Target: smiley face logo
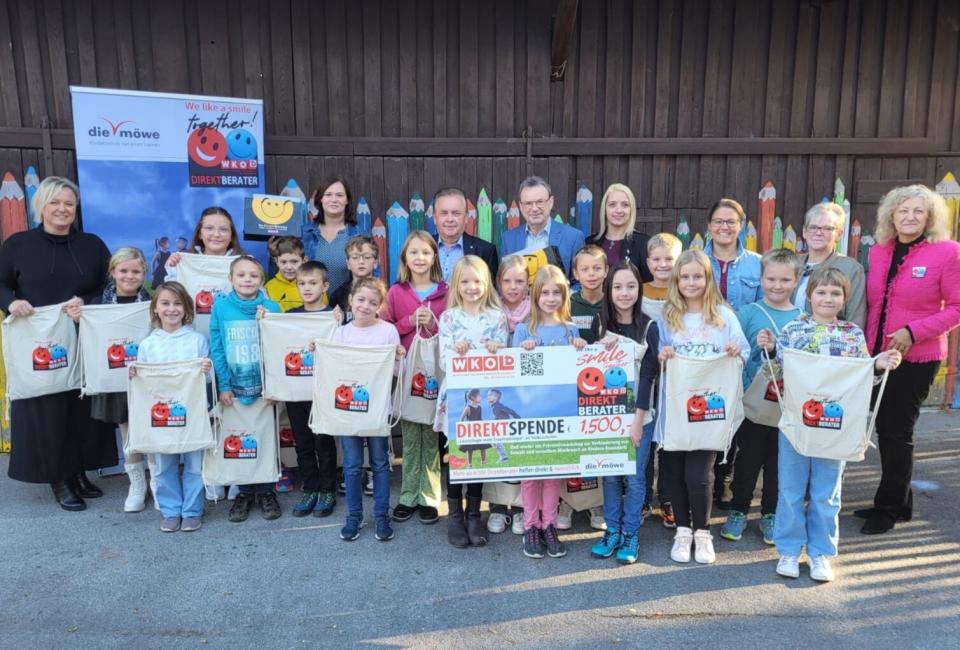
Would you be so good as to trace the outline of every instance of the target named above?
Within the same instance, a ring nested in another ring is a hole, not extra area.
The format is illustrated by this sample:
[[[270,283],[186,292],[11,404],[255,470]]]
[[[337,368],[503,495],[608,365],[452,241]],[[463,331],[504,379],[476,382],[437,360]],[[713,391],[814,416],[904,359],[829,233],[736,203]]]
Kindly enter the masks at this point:
[[[50,350],[50,354],[51,360],[57,360],[66,358],[66,352],[65,348],[59,345],[54,345]]]
[[[605,388],[610,389],[617,389],[626,386],[627,382],[627,375],[625,369],[621,367],[614,367],[608,369],[604,374],[604,378]]]
[[[171,417],[181,418],[185,418],[186,414],[186,410],[183,404],[178,402],[173,404],[169,408],[169,413]]]
[[[269,225],[278,225],[287,222],[293,216],[293,202],[288,199],[279,199],[266,196],[255,196],[251,201],[251,208],[255,216],[263,223]]]
[[[165,425],[170,415],[170,410],[168,405],[164,403],[155,403],[151,409],[151,417],[155,423],[162,423]]]
[[[188,137],[187,144],[188,155],[193,162],[202,167],[211,168],[219,166],[226,157],[227,153],[227,144],[222,134],[218,130],[201,127],[192,132]]]
[[[127,358],[136,358],[138,354],[138,343],[132,342],[126,344],[124,348],[125,350],[125,354]]]
[[[305,369],[312,369],[313,365],[313,352],[302,352],[300,355],[302,363],[302,367]]]
[[[258,151],[257,142],[252,133],[244,129],[234,129],[228,133],[226,140],[230,160],[252,160],[256,159]]]
[[[109,346],[107,352],[108,360],[113,363],[123,362],[126,358],[125,346],[120,344],[114,344]]]
[[[51,359],[51,354],[49,349],[42,347],[36,347],[32,353],[32,358],[35,369],[39,367],[44,369],[49,366]]]
[[[838,418],[842,417],[843,413],[843,409],[839,403],[833,402],[829,402],[824,405],[823,416],[833,418]]]
[[[802,413],[804,424],[812,423],[815,425],[824,414],[824,404],[819,401],[811,399],[804,402],[802,406]]]
[[[411,380],[411,385],[414,391],[421,391],[424,389],[426,382],[426,376],[422,373],[416,373]]]
[[[225,452],[232,454],[236,454],[241,448],[242,442],[240,437],[236,435],[230,435],[225,438],[223,443]]]
[[[350,403],[353,399],[354,390],[350,387],[345,385],[339,385],[335,391],[335,402],[340,405],[345,405]]]
[[[437,378],[433,377],[429,377],[425,383],[425,390],[431,392],[438,390],[438,382]]]
[[[303,364],[303,360],[300,354],[296,352],[290,352],[286,354],[284,362],[286,369],[294,372],[299,371]]]
[[[707,400],[701,395],[694,395],[687,400],[687,410],[689,415],[694,416],[701,416],[706,412],[707,406]]]
[[[599,368],[593,367],[587,367],[580,371],[577,378],[577,385],[580,392],[586,395],[591,396],[598,395],[603,388],[605,379],[604,374]]]
[[[353,390],[353,397],[355,401],[360,402],[369,402],[369,394],[367,389],[363,386],[359,386]]]
[[[707,409],[720,409],[724,407],[725,403],[721,395],[717,394],[713,394],[708,397],[707,402]]]

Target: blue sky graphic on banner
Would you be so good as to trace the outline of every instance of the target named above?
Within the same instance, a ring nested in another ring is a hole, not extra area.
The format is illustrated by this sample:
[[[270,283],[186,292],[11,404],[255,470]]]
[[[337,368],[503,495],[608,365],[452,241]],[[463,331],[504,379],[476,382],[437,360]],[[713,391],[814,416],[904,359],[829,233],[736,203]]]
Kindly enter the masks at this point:
[[[151,266],[147,276],[151,283],[163,278],[162,264],[170,254],[187,246],[201,210],[214,204],[228,209],[242,238],[244,198],[264,191],[262,101],[75,87],[71,87],[79,181],[84,229],[101,236],[112,251],[122,246],[140,247]],[[242,242],[244,249],[266,262],[266,248],[262,242]]]

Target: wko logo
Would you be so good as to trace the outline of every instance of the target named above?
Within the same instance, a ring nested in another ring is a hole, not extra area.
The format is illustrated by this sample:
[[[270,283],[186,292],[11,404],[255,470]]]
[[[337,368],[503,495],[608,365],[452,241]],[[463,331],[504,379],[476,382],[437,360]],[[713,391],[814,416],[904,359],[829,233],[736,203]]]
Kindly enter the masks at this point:
[[[484,356],[456,357],[452,360],[453,373],[458,374],[511,372],[515,370],[515,359],[511,356],[489,355]]]
[[[100,119],[107,124],[109,128],[105,128],[98,125],[95,125],[88,130],[89,137],[108,138],[115,138],[139,140],[157,140],[161,137],[159,131],[153,131],[143,130],[136,126],[132,127],[128,126],[136,123],[132,120],[122,120],[115,122],[101,116]]]

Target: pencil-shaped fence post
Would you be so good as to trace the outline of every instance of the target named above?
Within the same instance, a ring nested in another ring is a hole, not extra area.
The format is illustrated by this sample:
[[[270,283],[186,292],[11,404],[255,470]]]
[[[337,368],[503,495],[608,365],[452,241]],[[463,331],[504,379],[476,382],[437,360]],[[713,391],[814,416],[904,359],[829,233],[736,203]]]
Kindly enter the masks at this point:
[[[477,236],[484,241],[491,242],[493,237],[493,225],[492,204],[484,188],[481,189],[477,202]]]
[[[425,226],[425,217],[424,202],[419,193],[415,192],[414,193],[409,204],[409,220],[411,230],[424,230]]]
[[[759,192],[758,197],[758,207],[757,248],[755,252],[764,253],[772,248],[777,248],[773,244],[773,233],[776,208],[776,190],[771,180],[768,180],[763,186]]]

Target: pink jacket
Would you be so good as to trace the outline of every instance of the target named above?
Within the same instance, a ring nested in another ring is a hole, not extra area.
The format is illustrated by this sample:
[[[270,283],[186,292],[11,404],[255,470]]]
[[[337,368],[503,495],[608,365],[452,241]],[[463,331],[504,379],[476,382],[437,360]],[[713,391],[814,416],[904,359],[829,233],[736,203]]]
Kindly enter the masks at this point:
[[[382,313],[383,319],[395,325],[401,338],[401,343],[408,352],[415,334],[415,326],[411,324],[409,316],[421,305],[428,305],[438,319],[446,308],[448,287],[445,282],[441,281],[436,288],[424,301],[420,301],[417,295],[408,282],[399,283],[392,286],[388,291],[385,304],[385,309]],[[436,323],[431,323],[422,334],[431,336],[437,333]]]
[[[947,355],[947,333],[960,324],[960,244],[951,240],[933,243],[921,242],[908,252],[892,282],[887,304],[883,336],[908,325],[915,341],[905,356],[906,361],[918,363],[945,359]],[[876,340],[887,277],[892,261],[894,245],[893,241],[883,245],[876,245],[870,250],[867,283],[868,314],[866,332],[869,349],[873,351]]]

